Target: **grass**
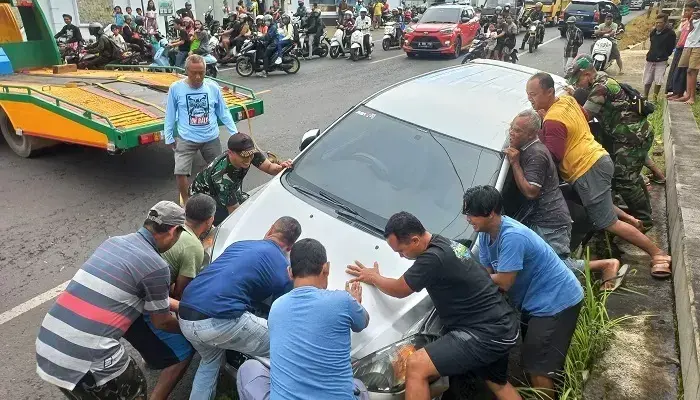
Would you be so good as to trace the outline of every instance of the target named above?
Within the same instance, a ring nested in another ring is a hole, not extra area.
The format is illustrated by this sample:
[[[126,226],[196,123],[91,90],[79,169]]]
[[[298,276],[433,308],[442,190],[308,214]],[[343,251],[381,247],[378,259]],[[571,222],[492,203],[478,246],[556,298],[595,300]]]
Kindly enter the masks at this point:
[[[583,398],[584,386],[594,362],[602,353],[609,343],[614,334],[614,330],[621,322],[632,317],[628,316],[615,319],[609,317],[606,306],[609,292],[602,292],[598,290],[600,282],[592,277],[589,265],[590,251],[587,253],[585,267],[584,299],[577,324],[567,355],[565,363],[565,369],[562,379],[563,384],[560,389],[559,400],[578,400]],[[524,399],[541,400],[549,398],[544,392],[530,388],[518,388]]]
[[[654,133],[654,141],[650,150],[650,156],[656,165],[663,171],[665,171],[665,158],[663,152],[663,115],[664,111],[667,106],[667,100],[661,93],[659,96],[659,100],[655,103],[657,107],[654,113],[648,117],[648,121],[652,128]],[[698,118],[696,114],[696,122]],[[700,109],[698,111],[700,114]]]
[[[630,46],[644,41],[648,39],[650,31],[654,27],[657,10],[654,6],[650,13],[645,13],[635,18],[627,24],[625,26],[625,31],[618,44],[619,49],[622,50],[626,49]]]

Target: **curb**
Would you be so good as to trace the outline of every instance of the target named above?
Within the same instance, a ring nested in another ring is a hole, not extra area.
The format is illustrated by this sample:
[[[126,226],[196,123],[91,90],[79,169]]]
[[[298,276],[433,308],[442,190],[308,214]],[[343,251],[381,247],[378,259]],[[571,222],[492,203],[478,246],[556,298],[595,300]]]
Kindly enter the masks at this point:
[[[685,400],[697,400],[700,396],[700,331],[699,326],[700,316],[696,305],[700,292],[700,275],[695,269],[700,263],[700,176],[700,171],[697,167],[697,154],[700,154],[700,132],[691,111],[687,105],[669,102],[664,113],[664,130],[663,134],[667,181],[667,203],[670,245],[673,262],[673,281],[683,384]]]

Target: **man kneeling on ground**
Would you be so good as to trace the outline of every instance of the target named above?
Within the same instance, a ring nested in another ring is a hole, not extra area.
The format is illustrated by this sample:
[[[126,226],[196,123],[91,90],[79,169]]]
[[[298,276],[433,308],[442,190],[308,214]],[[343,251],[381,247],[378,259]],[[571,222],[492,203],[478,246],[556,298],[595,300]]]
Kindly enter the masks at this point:
[[[501,215],[502,199],[500,192],[491,186],[474,186],[464,193],[463,213],[478,235],[479,259],[499,288],[508,294],[510,299],[521,314],[521,329],[523,333],[523,343],[521,351],[524,370],[529,373],[534,387],[545,391],[554,400],[554,379],[562,373],[567,352],[577,321],[583,298],[583,290],[573,273],[544,241],[530,229],[509,217]]]
[[[431,399],[429,383],[440,376],[452,376],[473,373],[486,380],[488,386],[500,400],[521,400],[517,391],[507,380],[508,354],[517,342],[519,331],[515,314],[485,270],[471,258],[471,254],[466,247],[439,235],[429,233],[415,216],[407,212],[401,212],[391,216],[385,228],[384,235],[390,247],[402,257],[416,262],[398,279],[381,276],[377,262],[370,268],[366,268],[359,262],[348,266],[347,272],[357,277],[350,282],[358,281],[372,285],[389,296],[403,298],[426,289],[436,309],[445,330],[444,335],[408,357],[406,369],[406,399]]]
[[[292,288],[287,271],[288,264],[287,254],[300,235],[301,228],[297,220],[291,217],[281,217],[269,229],[263,240],[240,241],[232,244],[185,288],[179,308],[179,324],[184,336],[189,340],[200,355],[201,360],[192,385],[191,400],[210,400],[215,392],[218,374],[226,350],[235,350],[251,356],[268,357],[270,348],[267,321],[253,314],[255,303],[261,303],[271,297],[278,297]]]
[[[315,239],[302,239],[293,246],[291,252],[289,274],[294,283],[294,289],[273,302],[268,321],[270,336],[270,370],[258,360],[247,360],[238,371],[237,383],[240,400],[287,399],[368,399],[368,393],[362,382],[353,378],[350,356],[351,342],[351,331],[359,332],[366,328],[369,322],[369,315],[362,305],[362,290],[359,282],[346,284],[346,291],[327,290],[330,267],[324,246]]]
[[[559,187],[559,177],[549,151],[545,145],[540,142],[538,136],[541,126],[541,118],[537,112],[531,109],[520,112],[510,124],[510,146],[505,151],[511,166],[514,181],[525,198],[529,200],[514,217],[539,235],[570,268],[583,272],[584,268],[584,261],[570,258],[570,246],[572,227],[571,218],[566,201]],[[612,290],[622,278],[617,276],[621,264],[617,259],[591,260],[589,266],[592,271],[602,272],[603,289]]]

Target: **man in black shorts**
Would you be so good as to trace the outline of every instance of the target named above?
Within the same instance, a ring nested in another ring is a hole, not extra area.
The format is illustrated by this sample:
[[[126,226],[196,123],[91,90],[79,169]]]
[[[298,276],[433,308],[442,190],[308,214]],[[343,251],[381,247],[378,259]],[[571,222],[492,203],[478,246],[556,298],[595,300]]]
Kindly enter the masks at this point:
[[[358,262],[354,265],[349,265],[346,272],[356,277],[350,282],[363,282],[374,286],[389,296],[403,298],[426,288],[442,321],[445,335],[412,354],[407,360],[406,381],[406,399],[430,399],[429,382],[437,377],[460,375],[470,372],[486,380],[488,386],[500,400],[522,399],[517,391],[507,380],[508,353],[517,343],[519,331],[515,314],[487,273],[471,256],[469,249],[444,237],[429,233],[417,218],[408,212],[399,212],[390,218],[385,228],[384,235],[390,247],[402,257],[416,261],[398,280],[381,276],[376,261],[371,269]]]

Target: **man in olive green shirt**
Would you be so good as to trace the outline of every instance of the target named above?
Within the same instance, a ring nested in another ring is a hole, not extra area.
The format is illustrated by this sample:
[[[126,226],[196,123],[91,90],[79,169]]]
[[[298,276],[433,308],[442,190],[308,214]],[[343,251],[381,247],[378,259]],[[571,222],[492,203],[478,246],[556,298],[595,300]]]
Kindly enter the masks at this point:
[[[205,194],[196,194],[189,198],[185,205],[185,228],[176,244],[169,250],[161,255],[169,263],[171,276],[171,298],[179,300],[185,288],[196,275],[201,271],[204,259],[204,249],[202,242],[212,228],[216,206],[215,199]]]

